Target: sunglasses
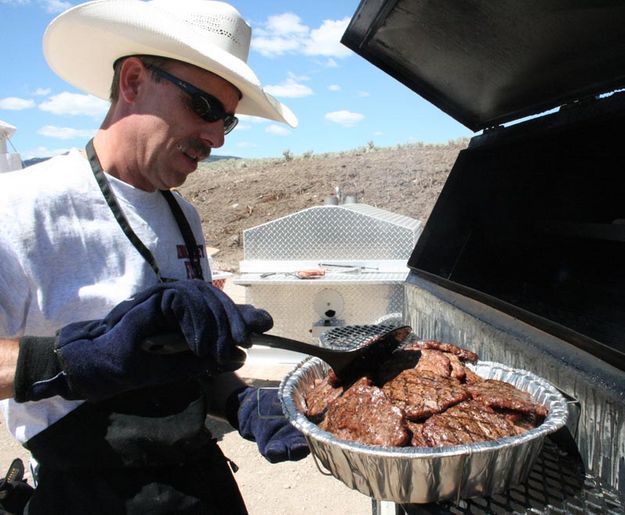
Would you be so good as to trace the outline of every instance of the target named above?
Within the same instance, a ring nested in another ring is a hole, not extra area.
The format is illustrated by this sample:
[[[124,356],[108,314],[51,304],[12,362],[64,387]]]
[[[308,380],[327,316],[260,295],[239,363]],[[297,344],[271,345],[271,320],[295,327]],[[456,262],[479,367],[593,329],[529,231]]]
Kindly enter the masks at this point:
[[[234,114],[226,113],[222,103],[215,97],[203,91],[189,83],[153,65],[146,65],[146,67],[160,77],[170,82],[188,94],[191,100],[191,108],[199,117],[208,122],[215,122],[222,119],[224,123],[224,134],[228,134],[235,128],[238,123],[238,119]]]

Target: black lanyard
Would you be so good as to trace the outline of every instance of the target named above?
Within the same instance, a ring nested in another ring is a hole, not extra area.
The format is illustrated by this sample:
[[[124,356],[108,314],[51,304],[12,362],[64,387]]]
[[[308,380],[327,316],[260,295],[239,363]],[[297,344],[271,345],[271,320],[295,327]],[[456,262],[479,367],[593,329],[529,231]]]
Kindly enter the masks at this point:
[[[132,229],[117,200],[104,173],[93,144],[93,139],[86,144],[87,155],[95,178],[105,199],[120,227],[129,240],[153,270],[161,283],[169,280],[161,276],[160,269],[153,255]],[[159,190],[166,200],[177,224],[184,240],[188,258],[191,262],[193,278],[204,279],[200,261],[200,251],[188,222],[183,212],[171,191],[167,190]]]

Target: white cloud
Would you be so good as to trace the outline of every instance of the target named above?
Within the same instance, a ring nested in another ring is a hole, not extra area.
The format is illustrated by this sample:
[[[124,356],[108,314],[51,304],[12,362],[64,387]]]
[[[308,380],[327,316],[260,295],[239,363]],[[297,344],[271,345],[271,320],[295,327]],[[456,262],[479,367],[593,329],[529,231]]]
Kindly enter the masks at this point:
[[[37,147],[20,153],[23,160],[29,159],[37,157],[49,157],[64,154],[68,152],[71,148],[64,148],[50,149],[46,147]]]
[[[289,135],[291,131],[285,127],[278,125],[272,124],[268,126],[267,126],[265,130],[265,132],[269,134],[282,136]]]
[[[339,111],[331,112],[325,114],[324,118],[329,121],[342,125],[346,127],[351,127],[360,122],[365,118],[363,114],[351,112],[344,110]]]
[[[51,14],[60,13],[72,7],[72,3],[70,2],[59,0],[41,0],[40,2],[46,11]]]
[[[39,105],[39,109],[59,115],[76,115],[103,116],[107,111],[109,106],[108,102],[91,95],[79,94],[64,92],[53,96]]]
[[[75,139],[82,138],[87,139],[92,137],[98,129],[77,129],[65,127],[59,127],[48,125],[40,128],[37,132],[41,135],[52,138],[61,139]]]
[[[269,16],[266,23],[262,27],[255,30],[251,45],[253,49],[268,57],[285,54],[291,52],[296,52],[301,45],[301,38],[306,38],[309,32],[309,28],[301,23],[301,18],[295,14],[289,13],[285,13],[280,15]]]
[[[318,55],[341,58],[351,55],[352,51],[340,43],[340,41],[351,19],[347,17],[341,20],[325,20],[319,28],[311,31],[310,38],[304,43],[304,53],[308,55]]]
[[[283,83],[276,85],[269,85],[264,88],[268,93],[276,97],[299,98],[313,95],[313,90],[309,87],[299,82],[297,77],[290,75]]]
[[[333,84],[328,87],[328,90],[333,91],[341,91],[341,86],[336,84]]]
[[[297,15],[293,13],[284,13],[284,14],[269,16],[266,25],[266,31],[269,33],[275,33],[285,35],[297,35],[306,36],[310,29],[305,25],[301,23],[301,18]]]
[[[268,17],[266,22],[262,26],[254,28],[253,37],[251,44],[252,49],[267,57],[273,57],[289,53],[341,58],[351,55],[351,51],[339,42],[351,18],[345,18],[341,20],[325,20],[319,28],[313,29],[302,23],[301,18],[293,13],[284,13],[284,14]],[[336,67],[336,62],[332,59],[328,59],[327,67]]]
[[[37,3],[47,12],[53,14],[62,12],[73,6],[72,3],[67,1],[57,0],[38,0]],[[32,3],[32,0],[0,0],[0,4],[17,5],[28,5]]]
[[[338,68],[339,65],[338,64],[336,60],[332,58],[328,58],[330,59],[327,59],[324,65],[325,67],[330,68]]]
[[[369,97],[370,95],[370,93],[366,91],[358,91],[357,94],[358,97]]]
[[[31,108],[35,107],[35,102],[32,100],[15,97],[7,97],[0,100],[0,109],[17,111]]]
[[[252,48],[267,57],[271,57],[297,51],[300,45],[298,41],[289,38],[273,36],[275,37],[256,37],[253,39]]]
[[[50,94],[51,90],[48,88],[38,88],[32,93],[36,96],[46,96]]]

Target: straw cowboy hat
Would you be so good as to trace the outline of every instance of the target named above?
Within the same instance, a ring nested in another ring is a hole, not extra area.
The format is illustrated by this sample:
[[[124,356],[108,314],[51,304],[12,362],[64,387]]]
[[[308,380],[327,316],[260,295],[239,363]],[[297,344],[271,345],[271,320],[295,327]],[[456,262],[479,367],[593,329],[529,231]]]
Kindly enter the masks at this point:
[[[252,30],[236,9],[223,2],[208,0],[99,0],[76,6],[62,13],[49,24],[43,39],[44,55],[51,69],[62,78],[77,88],[104,99],[108,99],[113,73],[113,63],[120,57],[132,55],[156,55],[180,60],[210,71],[227,80],[241,91],[242,97],[236,113],[257,116],[284,122],[293,127],[297,126],[297,119],[291,110],[263,90],[259,80],[247,63]]]

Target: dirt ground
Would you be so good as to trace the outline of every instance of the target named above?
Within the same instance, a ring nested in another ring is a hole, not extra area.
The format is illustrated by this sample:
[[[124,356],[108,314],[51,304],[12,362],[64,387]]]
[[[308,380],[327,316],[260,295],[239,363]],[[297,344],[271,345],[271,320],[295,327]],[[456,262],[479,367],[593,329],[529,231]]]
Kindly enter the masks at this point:
[[[224,270],[235,271],[243,256],[242,231],[312,206],[322,205],[327,197],[335,194],[337,187],[342,195],[356,195],[359,202],[418,219],[425,223],[459,152],[468,145],[468,140],[462,139],[439,145],[416,144],[385,148],[378,148],[372,145],[349,152],[259,160],[228,160],[205,164],[186,181],[179,191],[199,210],[208,247],[220,249],[214,258],[217,265]]]
[[[262,160],[230,160],[204,164],[179,190],[196,206],[200,214],[208,246],[218,250],[214,257],[217,268],[235,272],[243,256],[242,231],[308,207],[323,204],[325,198],[336,193],[338,187],[340,195],[356,195],[360,202],[426,221],[459,151],[466,147],[468,140],[459,140],[443,145],[418,144],[388,148],[377,148],[373,146],[338,154],[295,156]],[[223,452],[240,467],[236,477],[252,515],[339,513],[343,515],[371,514],[371,500],[363,494],[350,489],[337,479],[324,475],[318,470],[312,457],[295,463],[269,464],[258,454],[255,443],[245,441],[225,423],[210,420],[209,425],[216,436],[220,436]],[[0,416],[0,478],[4,474],[13,458],[20,457],[27,463],[29,454],[12,440]],[[258,385],[276,385],[289,369],[258,368],[251,364],[241,369],[241,376]],[[226,284],[227,290],[236,300],[241,293],[229,280]]]

